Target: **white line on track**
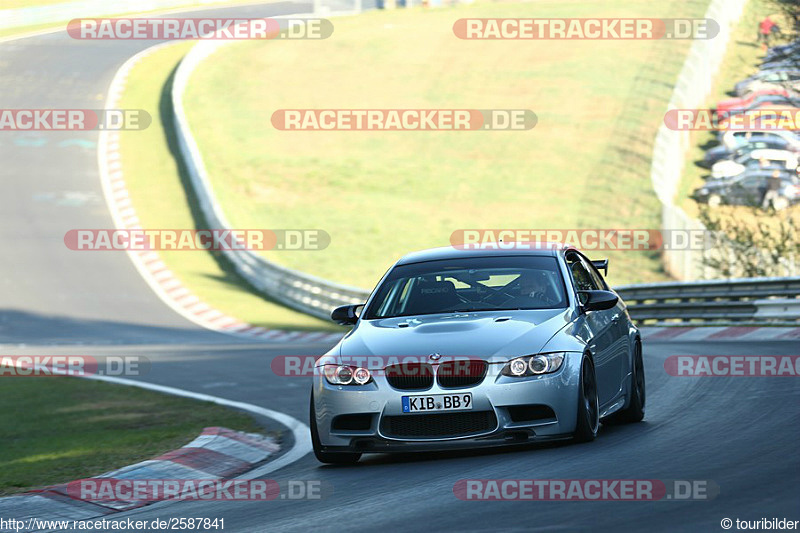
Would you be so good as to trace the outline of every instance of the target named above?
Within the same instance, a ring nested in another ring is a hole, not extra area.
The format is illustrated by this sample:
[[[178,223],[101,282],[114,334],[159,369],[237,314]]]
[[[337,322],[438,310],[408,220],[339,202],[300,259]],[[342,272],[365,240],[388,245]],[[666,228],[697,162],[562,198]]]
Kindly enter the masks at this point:
[[[117,14],[107,14],[97,18],[116,18],[123,17],[130,18],[134,17],[138,18],[146,16],[155,18],[162,17],[166,15],[200,11],[208,11],[221,9],[271,5],[279,1],[287,3],[304,4],[302,0],[244,0],[241,2],[235,2],[206,5],[184,6],[173,9],[144,12],[134,13],[136,12]],[[2,43],[60,32],[66,29],[68,21],[64,21],[61,23],[53,23],[53,27],[0,37],[0,43]]]
[[[188,289],[178,299],[174,291],[181,287],[181,283],[159,258],[156,252],[144,253],[127,249],[127,255],[142,278],[161,301],[185,319],[205,329],[233,337],[269,342],[274,342],[273,334],[293,334],[292,339],[302,342],[309,336],[319,342],[337,342],[342,334],[332,332],[320,337],[320,332],[290,332],[257,327],[210,307],[191,294]],[[116,229],[141,229],[134,207],[131,203],[120,162],[118,135],[102,129],[99,133],[97,148],[97,161],[103,194]],[[105,103],[105,109],[115,109],[124,92],[131,70],[142,60],[155,52],[186,41],[169,41],[148,47],[129,58],[116,72],[108,90]],[[195,299],[190,302],[187,297]]]
[[[288,465],[302,458],[312,450],[309,427],[298,420],[286,414],[247,403],[189,391],[173,387],[160,385],[129,379],[108,376],[88,375],[81,378],[141,388],[148,390],[212,403],[244,411],[274,420],[285,426],[292,432],[294,443],[291,449],[281,455],[275,460],[269,462],[263,466],[246,473],[239,477],[245,479],[253,479],[275,471]]]

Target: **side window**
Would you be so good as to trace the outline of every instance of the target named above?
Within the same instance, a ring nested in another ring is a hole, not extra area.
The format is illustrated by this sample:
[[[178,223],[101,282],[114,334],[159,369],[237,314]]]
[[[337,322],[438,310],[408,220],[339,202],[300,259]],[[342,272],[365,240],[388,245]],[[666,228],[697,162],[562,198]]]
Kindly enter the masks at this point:
[[[586,259],[582,257],[582,261],[585,267],[589,273],[592,279],[594,284],[598,290],[606,290],[607,286],[605,282],[600,274],[591,262]]]
[[[761,186],[762,178],[755,176],[739,181],[739,185],[745,188],[749,189],[753,188],[757,188]]]
[[[570,254],[566,258],[577,290],[581,291],[586,290],[595,290],[599,289],[586,266],[578,255],[574,254]]]

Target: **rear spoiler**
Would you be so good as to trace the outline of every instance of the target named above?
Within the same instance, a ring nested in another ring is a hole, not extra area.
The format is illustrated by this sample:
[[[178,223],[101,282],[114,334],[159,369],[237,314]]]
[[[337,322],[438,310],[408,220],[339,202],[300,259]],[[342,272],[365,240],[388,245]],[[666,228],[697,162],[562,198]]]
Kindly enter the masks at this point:
[[[608,259],[605,259],[601,260],[595,260],[591,261],[593,265],[596,269],[601,270],[603,271],[604,275],[608,275]]]

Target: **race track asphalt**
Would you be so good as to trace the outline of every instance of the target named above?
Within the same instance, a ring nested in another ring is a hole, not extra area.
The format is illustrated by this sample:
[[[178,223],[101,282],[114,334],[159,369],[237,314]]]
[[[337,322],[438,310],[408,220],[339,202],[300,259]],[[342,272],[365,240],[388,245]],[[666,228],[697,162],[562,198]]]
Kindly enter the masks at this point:
[[[353,467],[322,466],[310,455],[270,475],[275,480],[321,480],[328,490],[323,500],[258,502],[164,502],[116,516],[148,519],[199,516],[225,519],[226,531],[485,531],[508,530],[573,531],[719,531],[721,519],[800,518],[800,389],[797,378],[683,378],[667,376],[663,364],[667,356],[699,354],[798,355],[797,342],[745,343],[666,343],[645,343],[645,363],[648,382],[647,418],[642,424],[601,428],[599,439],[586,445],[552,444],[503,450],[399,456],[370,455]],[[7,249],[0,266],[0,343],[4,353],[67,353],[93,355],[143,355],[152,361],[150,373],[137,379],[250,403],[280,411],[306,422],[310,384],[305,379],[276,376],[268,364],[279,354],[322,354],[329,346],[314,344],[255,344],[198,328],[164,305],[147,286],[124,253],[81,253],[68,250],[62,240],[68,229],[113,227],[102,196],[96,158],[97,132],[0,132],[0,240]],[[127,58],[155,42],[76,42],[62,32],[0,43],[1,108],[100,108],[114,72]],[[719,486],[719,495],[708,501],[609,502],[467,502],[454,497],[453,484],[466,478],[607,479],[707,480]],[[289,3],[205,11],[208,16],[271,16],[309,11],[309,4]],[[262,420],[268,429],[278,429],[272,421]]]

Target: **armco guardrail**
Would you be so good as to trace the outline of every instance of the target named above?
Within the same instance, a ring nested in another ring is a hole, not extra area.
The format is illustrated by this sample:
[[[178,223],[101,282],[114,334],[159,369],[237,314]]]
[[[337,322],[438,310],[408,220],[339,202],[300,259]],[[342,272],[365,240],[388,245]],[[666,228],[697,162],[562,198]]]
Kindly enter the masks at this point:
[[[762,324],[800,324],[800,277],[754,278],[685,282],[671,282],[622,286],[615,289],[628,305],[628,309],[633,319],[639,322],[663,322],[668,321],[731,324],[757,323]]]
[[[336,283],[278,265],[251,251],[223,251],[223,255],[228,259],[239,275],[255,288],[259,293],[304,313],[329,320],[331,310],[336,306],[355,303],[363,303],[369,295],[369,291]],[[221,47],[233,41],[210,40],[200,42],[185,56],[176,72],[172,89],[172,100],[176,135],[180,152],[207,228],[212,229],[231,229],[220,204],[216,200],[201,153],[191,132],[183,105],[183,95],[192,72],[206,58]]]

